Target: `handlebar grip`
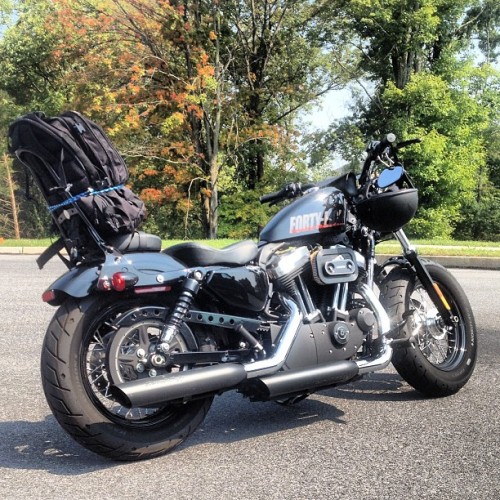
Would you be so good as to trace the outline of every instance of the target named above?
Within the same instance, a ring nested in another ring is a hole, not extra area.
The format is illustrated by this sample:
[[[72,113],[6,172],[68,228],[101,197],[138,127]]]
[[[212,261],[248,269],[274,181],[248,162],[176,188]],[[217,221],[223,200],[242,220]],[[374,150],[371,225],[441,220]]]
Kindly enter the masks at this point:
[[[385,149],[392,146],[396,139],[396,136],[391,133],[385,136],[382,140],[378,141],[372,141],[369,145],[367,149],[370,158],[375,158],[383,153]]]
[[[279,190],[281,191],[269,193],[264,195],[259,198],[260,203],[262,204],[266,203],[279,199],[283,197],[283,190]]]
[[[419,138],[414,138],[416,139],[412,139],[405,141],[403,141],[397,144],[397,149],[400,149],[413,144],[421,143],[423,141]]]

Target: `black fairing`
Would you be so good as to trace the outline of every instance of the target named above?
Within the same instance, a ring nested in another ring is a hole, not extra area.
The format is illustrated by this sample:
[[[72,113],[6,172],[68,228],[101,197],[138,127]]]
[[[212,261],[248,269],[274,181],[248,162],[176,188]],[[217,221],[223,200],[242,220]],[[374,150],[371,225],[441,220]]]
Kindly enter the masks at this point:
[[[260,237],[261,242],[275,242],[307,237],[327,233],[340,233],[345,229],[346,211],[345,195],[339,190],[333,187],[326,187],[307,194],[288,205],[274,216],[261,232]]]

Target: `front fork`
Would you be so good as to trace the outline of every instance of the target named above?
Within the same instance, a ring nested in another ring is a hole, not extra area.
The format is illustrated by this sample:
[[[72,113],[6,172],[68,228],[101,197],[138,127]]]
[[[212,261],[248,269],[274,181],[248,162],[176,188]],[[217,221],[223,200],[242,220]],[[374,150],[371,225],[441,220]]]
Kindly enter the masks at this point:
[[[436,307],[442,319],[447,326],[454,326],[458,319],[453,314],[450,306],[439,287],[438,283],[435,283],[424,265],[418,255],[416,249],[409,241],[404,231],[401,229],[394,233],[394,235],[401,245],[403,250],[403,255],[415,270],[416,274],[431,300]]]

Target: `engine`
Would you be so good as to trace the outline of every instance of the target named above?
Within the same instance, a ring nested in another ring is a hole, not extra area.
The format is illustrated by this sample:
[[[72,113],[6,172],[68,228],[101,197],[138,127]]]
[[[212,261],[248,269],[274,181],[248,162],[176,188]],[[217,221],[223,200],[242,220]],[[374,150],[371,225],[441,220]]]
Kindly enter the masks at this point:
[[[291,247],[276,252],[268,262],[266,269],[275,290],[288,293],[298,304],[304,318],[304,322],[308,324],[307,336],[315,339],[315,345],[319,362],[327,362],[333,359],[347,359],[355,355],[362,346],[367,335],[371,333],[375,325],[375,317],[373,313],[356,293],[356,281],[365,273],[365,262],[363,256],[354,250],[342,245],[337,245],[329,248],[317,248],[311,251],[307,246]]]

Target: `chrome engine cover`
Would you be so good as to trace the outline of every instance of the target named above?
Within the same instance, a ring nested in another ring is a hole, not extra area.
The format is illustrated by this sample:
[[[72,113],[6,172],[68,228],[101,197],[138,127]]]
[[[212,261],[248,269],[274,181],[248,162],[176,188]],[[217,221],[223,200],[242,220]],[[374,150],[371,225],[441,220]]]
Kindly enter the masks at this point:
[[[275,254],[267,267],[267,271],[271,279],[276,280],[283,278],[292,279],[302,272],[305,266],[309,263],[310,257],[310,252],[306,246],[302,246],[297,248],[290,248],[284,252]]]

